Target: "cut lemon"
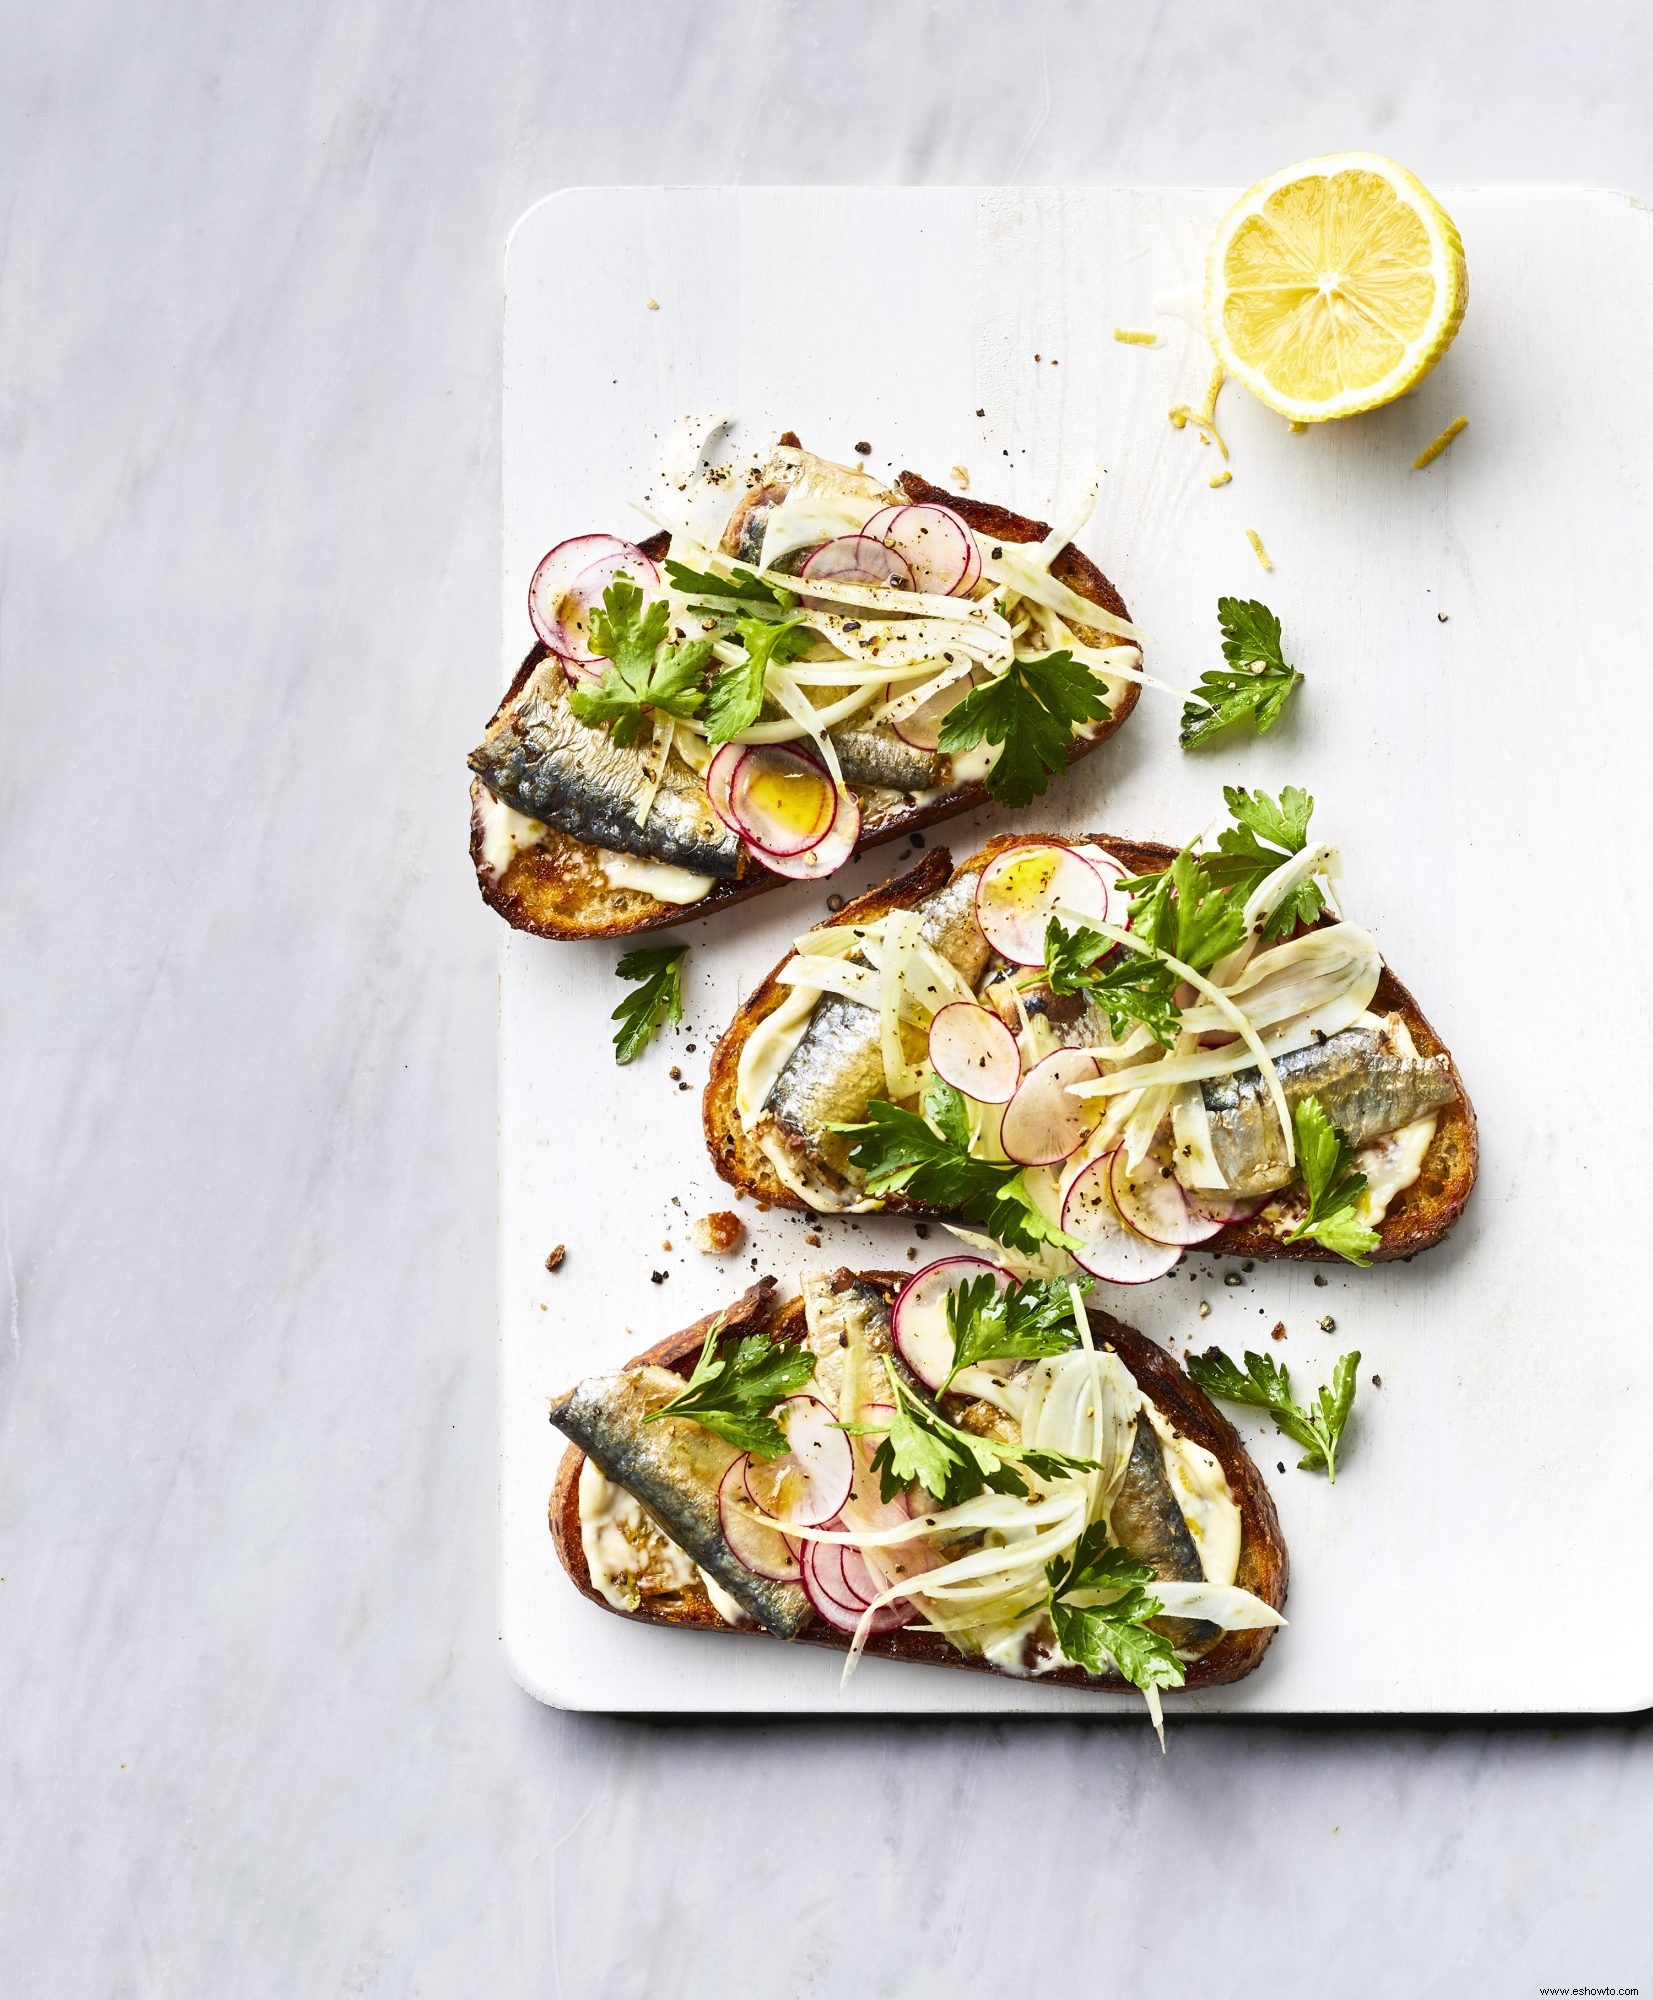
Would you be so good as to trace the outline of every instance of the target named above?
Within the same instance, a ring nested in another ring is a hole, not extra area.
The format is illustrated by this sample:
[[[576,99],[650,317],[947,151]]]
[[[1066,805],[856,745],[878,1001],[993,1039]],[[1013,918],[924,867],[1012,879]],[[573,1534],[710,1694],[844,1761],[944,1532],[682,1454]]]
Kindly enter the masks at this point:
[[[1221,366],[1269,406],[1299,422],[1345,417],[1387,403],[1418,385],[1450,345],[1465,312],[1468,284],[1462,241],[1451,219],[1416,176],[1380,154],[1346,153],[1320,157],[1283,170],[1251,188],[1224,218],[1209,254],[1206,288],[1206,325]]]

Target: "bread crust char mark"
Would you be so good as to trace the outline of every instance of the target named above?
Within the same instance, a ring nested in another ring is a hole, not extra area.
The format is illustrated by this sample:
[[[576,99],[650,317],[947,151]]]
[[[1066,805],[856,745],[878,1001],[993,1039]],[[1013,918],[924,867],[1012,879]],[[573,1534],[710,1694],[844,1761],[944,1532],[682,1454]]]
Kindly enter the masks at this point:
[[[483,863],[483,808],[488,795],[480,780],[473,779],[471,787],[470,853],[483,899],[515,929],[561,941],[625,937],[696,921],[788,882],[748,861],[751,875],[718,884],[701,900],[686,907],[665,903],[640,891],[615,889],[602,877],[591,846],[552,830],[542,844],[515,854],[502,877],[492,877]],[[896,483],[910,501],[948,505],[980,533],[1021,544],[1044,539],[1050,524],[935,486],[913,472],[903,472]],[[991,803],[983,782],[952,787],[931,801],[895,812],[862,840],[858,853]],[[1121,596],[1096,564],[1071,543],[1050,564],[1053,576],[1122,620],[1129,616]],[[1112,717],[1091,738],[1075,739],[1068,752],[1068,768],[1105,742],[1122,726],[1140,699],[1140,684],[1128,682]],[[537,643],[525,658],[494,714],[496,719],[549,654]],[[670,537],[662,532],[638,545],[658,561],[668,552]]]
[[[1097,1341],[1110,1345],[1174,1429],[1212,1452],[1222,1465],[1243,1520],[1238,1584],[1281,1612],[1290,1582],[1288,1556],[1272,1497],[1232,1425],[1160,1347],[1094,1307],[1089,1315]],[[604,1609],[635,1621],[731,1632],[708,1601],[618,1612],[596,1589],[585,1560],[579,1521],[578,1484],[585,1453],[570,1444],[559,1465],[549,1502],[549,1527],[558,1558],[580,1593]],[[1190,1690],[1239,1680],[1259,1664],[1276,1628],[1224,1634],[1207,1653],[1187,1664],[1185,1685]],[[725,1332],[768,1331],[773,1338],[799,1339],[805,1330],[802,1300],[775,1303],[775,1280],[767,1278],[747,1291],[725,1318]],[[881,1657],[997,1674],[1002,1670],[957,1652],[941,1636],[903,1628],[869,1638],[864,1651]],[[686,1376],[717,1315],[711,1314],[657,1344],[626,1365],[658,1364]],[[1038,1676],[1038,1680],[1103,1692],[1131,1692],[1129,1684],[1116,1674],[1097,1679],[1073,1666]],[[851,1637],[817,1619],[795,1640],[847,1652]],[[878,1271],[856,1274],[888,1288],[891,1297],[909,1274]]]
[[[1385,965],[1373,1000],[1374,1011],[1398,1013],[1405,1021],[1421,1056],[1445,1056],[1459,1096],[1438,1114],[1436,1131],[1418,1179],[1393,1200],[1382,1222],[1373,1262],[1409,1257],[1440,1242],[1458,1220],[1474,1186],[1478,1165],[1478,1135],[1474,1111],[1452,1056],[1403,983]],[[790,993],[776,981],[784,958],[747,998],[713,1052],[703,1103],[703,1125],[709,1154],[721,1179],[766,1203],[808,1213],[809,1205],[780,1179],[769,1160],[741,1128],[736,1105],[738,1062],[747,1037]],[[942,887],[955,871],[949,850],[931,847],[912,870],[854,900],[832,919],[836,925],[870,922],[891,909],[913,906]],[[1342,1261],[1312,1240],[1286,1244],[1258,1217],[1231,1224],[1197,1248],[1204,1254],[1332,1263]],[[1178,851],[1161,843],[1131,842],[1102,833],[1067,837],[1103,846],[1133,875],[1166,868]],[[963,870],[980,868],[1006,847],[1047,838],[1038,833],[996,836],[961,866]],[[885,1203],[887,1212],[945,1220],[946,1212],[894,1196]]]

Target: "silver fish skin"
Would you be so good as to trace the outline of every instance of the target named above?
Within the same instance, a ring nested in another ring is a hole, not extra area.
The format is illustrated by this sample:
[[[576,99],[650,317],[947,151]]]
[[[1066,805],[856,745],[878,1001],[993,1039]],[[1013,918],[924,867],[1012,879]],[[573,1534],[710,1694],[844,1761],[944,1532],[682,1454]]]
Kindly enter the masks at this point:
[[[848,1182],[852,1136],[828,1130],[832,1124],[861,1121],[869,1105],[887,1091],[877,1010],[841,996],[827,994],[816,1007],[803,1034],[772,1085],[756,1124],[756,1132],[780,1144],[800,1172],[841,1190]],[[990,951],[973,917],[978,874],[972,871],[953,880],[916,907],[921,919],[920,937],[975,987]]]
[[[1458,1091],[1445,1060],[1400,1054],[1390,1017],[1384,1027],[1356,1026],[1277,1059],[1276,1066],[1289,1108],[1316,1096],[1326,1114],[1355,1148],[1377,1139],[1457,1099]],[[1203,1094],[1215,1158],[1230,1191],[1243,1196],[1267,1194],[1289,1186],[1295,1171],[1287,1162],[1279,1116],[1259,1068],[1204,1083]]]
[[[580,723],[568,706],[566,677],[556,660],[544,662],[470,755],[468,763],[490,792],[514,809],[585,842],[726,880],[737,874],[741,850],[739,838],[716,819],[699,778],[672,760],[641,825],[636,814],[651,781],[647,746],[621,747],[605,731]]]
[[[1108,1523],[1114,1540],[1129,1553],[1150,1566],[1160,1579],[1193,1582],[1202,1580],[1204,1572],[1190,1532],[1172,1491],[1160,1443],[1146,1414],[1139,1414],[1127,1469]],[[1167,1618],[1152,1621],[1178,1648],[1196,1645],[1215,1635],[1218,1628],[1208,1621]]]
[[[859,1370],[858,1403],[891,1401],[887,1358],[891,1350],[891,1309],[880,1286],[842,1270],[834,1275],[812,1273],[805,1276],[801,1286],[806,1312],[805,1344],[817,1358],[810,1390],[834,1409],[839,1409],[846,1372],[852,1366]]]
[[[921,792],[940,788],[948,782],[951,772],[951,758],[907,744],[888,724],[868,724],[860,727],[842,726],[828,733],[847,783],[871,786],[898,792]]]
[[[800,1585],[762,1580],[737,1559],[722,1536],[716,1492],[722,1476],[740,1452],[689,1418],[669,1418],[649,1424],[646,1417],[683,1390],[683,1381],[668,1370],[647,1366],[612,1375],[588,1378],[551,1405],[551,1421],[613,1481],[635,1497],[668,1536],[725,1589],[764,1629],[785,1640],[795,1637],[811,1619],[811,1609]]]
[[[1020,990],[1020,1000],[1030,1018],[1044,1022],[1053,1047],[1093,1048],[1110,1040],[1107,1019],[1085,994],[1055,995],[1042,981]],[[1017,972],[991,980],[982,990],[983,1003],[993,1009],[1013,1032],[1020,1031],[1021,1022],[1017,1004],[1016,980],[1027,975]]]

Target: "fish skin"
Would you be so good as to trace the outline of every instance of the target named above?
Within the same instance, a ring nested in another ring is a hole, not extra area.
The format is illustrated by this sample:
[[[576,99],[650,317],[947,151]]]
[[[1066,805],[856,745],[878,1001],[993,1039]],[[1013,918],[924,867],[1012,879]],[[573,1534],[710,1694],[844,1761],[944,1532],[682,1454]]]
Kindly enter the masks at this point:
[[[783,1640],[796,1637],[813,1615],[801,1586],[758,1578],[731,1551],[721,1529],[717,1500],[718,1481],[741,1452],[690,1418],[669,1418],[651,1425],[645,1418],[683,1390],[684,1381],[664,1368],[644,1366],[613,1375],[587,1378],[551,1405],[550,1420],[612,1481],[632,1494],[666,1533],[766,1630]]]
[[[829,1125],[863,1120],[869,1104],[887,1089],[877,1010],[837,995],[823,995],[806,1028],[772,1086],[754,1128],[781,1145],[802,1173],[818,1176],[837,1189],[846,1186],[853,1135],[829,1131]],[[990,953],[973,916],[977,871],[958,876],[916,906],[921,918],[920,938],[956,967],[973,989]]]
[[[1029,1017],[1043,1021],[1053,1048],[1094,1048],[1111,1040],[1106,1019],[1086,994],[1056,995],[1041,981],[1021,990],[1020,999]],[[983,989],[982,998],[1015,1033],[1020,1031],[1021,1021],[1017,1006],[1016,979],[1026,975],[1015,973],[993,980]]]
[[[1393,1034],[1393,1015],[1382,1029],[1360,1025],[1275,1059],[1283,1091],[1291,1110],[1312,1095],[1354,1148],[1375,1140],[1455,1100],[1459,1093],[1445,1061],[1401,1054]],[[1208,1080],[1202,1088],[1214,1155],[1230,1192],[1249,1197],[1277,1191],[1291,1184],[1296,1170],[1287,1163],[1278,1114],[1260,1070],[1253,1068],[1227,1078]]]
[[[921,792],[939,788],[949,782],[952,760],[940,753],[924,751],[907,743],[888,725],[870,724],[858,727],[844,725],[829,732],[844,778],[850,783],[903,792]]]
[[[727,880],[738,874],[741,840],[715,817],[700,779],[674,760],[670,762],[643,824],[635,813],[650,781],[644,748],[618,746],[606,731],[579,722],[567,704],[567,678],[556,660],[545,661],[467,759],[472,770],[496,797],[527,815],[587,843]]]
[[[1203,1580],[1204,1572],[1190,1532],[1172,1491],[1159,1441],[1146,1415],[1139,1414],[1126,1472],[1112,1509],[1109,1526],[1114,1540],[1130,1554],[1151,1567],[1158,1578],[1194,1582]],[[1151,1623],[1179,1648],[1200,1644],[1216,1635],[1218,1628],[1208,1621],[1165,1617]]]
[[[806,1314],[805,1344],[817,1359],[810,1390],[845,1418],[849,1413],[842,1408],[842,1393],[849,1357],[854,1356],[863,1369],[857,1384],[857,1404],[892,1401],[886,1358],[891,1350],[891,1309],[882,1287],[842,1269],[831,1276],[814,1272],[803,1277],[801,1288]]]

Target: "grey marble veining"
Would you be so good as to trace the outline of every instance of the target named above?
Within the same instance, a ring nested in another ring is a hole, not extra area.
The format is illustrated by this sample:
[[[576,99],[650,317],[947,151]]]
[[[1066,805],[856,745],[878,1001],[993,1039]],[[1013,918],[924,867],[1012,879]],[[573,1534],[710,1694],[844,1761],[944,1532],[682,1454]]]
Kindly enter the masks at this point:
[[[0,1991],[35,1996],[926,1994],[1103,1987],[1114,1970],[1138,1991],[1503,1993],[1653,1981],[1646,1726],[1419,1730],[1180,1727],[1163,1761],[1146,1730],[1030,1725],[631,1726],[541,1711],[510,1683],[495,1644],[493,933],[465,862],[462,764],[497,657],[499,258],[510,221],[558,184],[658,180],[1240,180],[1326,147],[1377,144],[1439,180],[1565,179],[1653,192],[1649,22],[1637,8],[1000,5],[318,6],[73,4],[12,11],[0,71],[0,1323]],[[1401,1642],[1429,1643],[1425,1588]]]

